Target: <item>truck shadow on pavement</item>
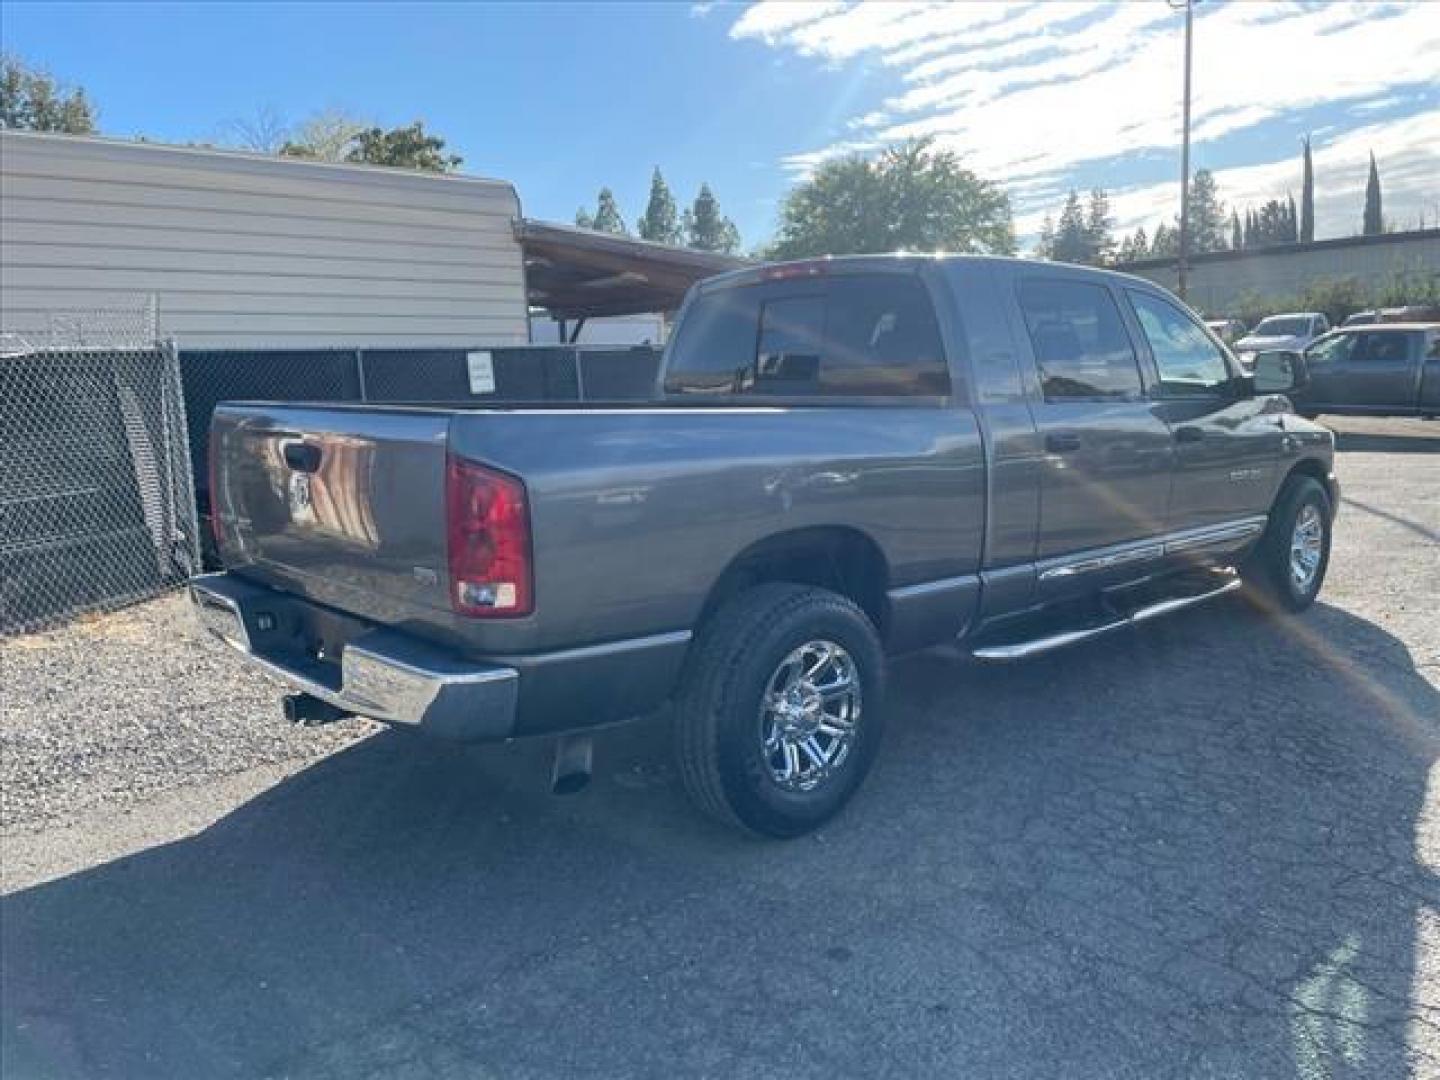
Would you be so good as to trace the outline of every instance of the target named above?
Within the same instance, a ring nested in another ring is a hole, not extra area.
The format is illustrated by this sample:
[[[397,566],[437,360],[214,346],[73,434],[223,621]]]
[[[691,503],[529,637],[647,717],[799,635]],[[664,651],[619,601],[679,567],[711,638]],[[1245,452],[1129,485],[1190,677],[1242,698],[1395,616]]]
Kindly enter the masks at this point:
[[[1375,625],[1325,605],[1289,625],[1223,605],[1023,666],[988,669],[929,654],[894,666],[889,744],[850,811],[820,835],[783,845],[745,840],[693,815],[669,766],[661,723],[628,727],[601,745],[593,788],[566,801],[543,795],[544,748],[527,745],[459,750],[385,733],[311,767],[194,836],[15,894],[3,900],[3,1071],[6,1076],[433,1076],[1094,1076],[1401,1077],[1440,1068],[1438,811],[1422,823],[1440,699],[1397,640]],[[1417,964],[1418,940],[1428,941],[1430,969]]]

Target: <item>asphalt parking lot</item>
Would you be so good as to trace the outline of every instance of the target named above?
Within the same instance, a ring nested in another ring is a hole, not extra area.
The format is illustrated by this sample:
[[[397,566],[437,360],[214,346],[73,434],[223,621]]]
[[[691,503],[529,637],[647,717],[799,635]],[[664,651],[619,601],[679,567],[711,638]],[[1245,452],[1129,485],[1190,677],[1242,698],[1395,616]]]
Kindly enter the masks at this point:
[[[1329,580],[1320,605],[1296,622],[1272,621],[1229,601],[1017,667],[985,667],[928,654],[895,665],[889,744],[850,811],[821,834],[788,844],[752,842],[711,826],[687,807],[657,722],[628,727],[601,746],[591,789],[567,800],[544,795],[544,748],[528,745],[457,750],[356,724],[318,734],[283,730],[271,687],[195,646],[172,599],[105,621],[0,648],[5,684],[0,1070],[7,1077],[788,1077],[1440,1077],[1440,422],[1337,422],[1344,497]]]

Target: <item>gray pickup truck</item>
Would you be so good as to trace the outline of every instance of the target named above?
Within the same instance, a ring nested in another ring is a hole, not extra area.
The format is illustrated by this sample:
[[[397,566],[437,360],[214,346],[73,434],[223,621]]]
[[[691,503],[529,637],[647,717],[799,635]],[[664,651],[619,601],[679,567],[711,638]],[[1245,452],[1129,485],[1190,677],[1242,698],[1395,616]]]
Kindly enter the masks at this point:
[[[652,401],[613,405],[469,407],[225,404],[214,415],[211,448],[214,524],[227,572],[194,579],[193,599],[207,627],[298,690],[285,701],[292,719],[319,723],[354,713],[464,741],[555,736],[555,789],[574,789],[589,775],[592,728],[663,709],[672,718],[680,775],[698,805],[719,819],[767,836],[798,836],[836,814],[868,772],[883,734],[884,657],[951,642],[984,661],[1012,661],[1135,624],[1246,586],[1275,612],[1297,612],[1313,602],[1325,575],[1337,498],[1331,433],[1294,415],[1284,394],[1305,378],[1303,356],[1268,354],[1247,374],[1189,310],[1155,285],[1124,275],[1045,263],[972,257],[849,257],[747,269],[696,285],[681,311]]]
[[[1348,326],[1320,337],[1303,349],[1303,363],[1309,379],[1293,396],[1293,403],[1300,414],[1313,417],[1321,413],[1365,415],[1440,416],[1440,323],[1394,323]]]

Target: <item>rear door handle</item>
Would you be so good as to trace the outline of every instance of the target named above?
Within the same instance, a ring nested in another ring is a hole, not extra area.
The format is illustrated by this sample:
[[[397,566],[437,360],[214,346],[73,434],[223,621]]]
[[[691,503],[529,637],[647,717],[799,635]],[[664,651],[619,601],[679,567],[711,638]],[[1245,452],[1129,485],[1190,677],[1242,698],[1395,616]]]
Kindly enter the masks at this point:
[[[1054,453],[1063,453],[1072,452],[1080,448],[1081,440],[1079,434],[1069,433],[1048,434],[1045,439],[1045,447],[1047,452]]]
[[[312,473],[318,470],[322,454],[320,447],[307,443],[297,441],[284,443],[283,456],[288,467],[296,472]]]
[[[1175,436],[1177,442],[1186,443],[1197,443],[1203,441],[1205,437],[1205,433],[1202,428],[1194,426],[1183,426],[1176,429]]]

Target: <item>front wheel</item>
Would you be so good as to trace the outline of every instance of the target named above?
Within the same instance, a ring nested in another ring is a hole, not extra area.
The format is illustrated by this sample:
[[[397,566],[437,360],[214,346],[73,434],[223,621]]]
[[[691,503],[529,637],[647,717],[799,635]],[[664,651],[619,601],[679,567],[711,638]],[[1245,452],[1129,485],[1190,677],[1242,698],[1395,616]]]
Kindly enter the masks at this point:
[[[852,601],[825,590],[789,584],[766,584],[746,591],[723,607],[706,625],[697,640],[676,704],[676,747],[680,773],[690,797],[704,812],[723,822],[768,837],[791,838],[815,829],[841,811],[870,769],[882,736],[883,655],[875,628]]]
[[[1329,495],[1324,486],[1312,477],[1296,475],[1286,480],[1272,510],[1266,530],[1241,569],[1242,578],[1262,607],[1292,612],[1302,612],[1314,602],[1324,581],[1330,555],[1333,512]]]

